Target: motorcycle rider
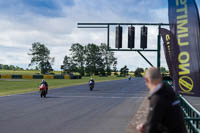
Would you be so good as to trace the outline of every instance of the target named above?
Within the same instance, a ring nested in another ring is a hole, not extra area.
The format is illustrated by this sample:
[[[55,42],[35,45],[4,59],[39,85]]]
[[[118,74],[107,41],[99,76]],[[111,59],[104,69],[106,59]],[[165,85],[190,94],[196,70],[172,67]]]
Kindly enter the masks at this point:
[[[92,77],[89,82],[89,85],[94,85],[95,83],[94,79]]]
[[[94,87],[95,83],[96,82],[92,79],[94,78],[91,78],[88,84],[89,84],[90,88],[90,91],[92,91]]]
[[[48,84],[43,78],[42,81],[40,84],[40,85],[44,84],[46,87],[46,95],[48,92]]]

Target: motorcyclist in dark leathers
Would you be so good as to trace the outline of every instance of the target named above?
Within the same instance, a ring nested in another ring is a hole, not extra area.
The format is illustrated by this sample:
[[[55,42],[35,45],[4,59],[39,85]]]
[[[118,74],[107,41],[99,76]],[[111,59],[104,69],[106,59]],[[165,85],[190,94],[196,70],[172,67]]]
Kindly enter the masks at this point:
[[[48,83],[43,79],[41,83],[40,84],[40,85],[44,84],[46,87],[46,95],[48,92]]]

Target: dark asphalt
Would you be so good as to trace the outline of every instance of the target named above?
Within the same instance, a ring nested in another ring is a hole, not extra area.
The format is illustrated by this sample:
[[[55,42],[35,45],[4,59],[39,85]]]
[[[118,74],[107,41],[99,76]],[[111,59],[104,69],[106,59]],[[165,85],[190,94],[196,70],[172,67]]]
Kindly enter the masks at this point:
[[[185,100],[188,100],[190,104],[200,112],[200,97],[195,97],[187,96],[183,96],[187,99]]]
[[[143,79],[134,79],[130,81],[126,80],[113,81],[101,83],[97,83],[93,92],[89,92],[89,89],[87,85],[82,85],[63,88],[49,91],[48,98],[42,100],[39,96],[39,93],[32,93],[5,97],[0,97],[0,133],[124,133],[129,123],[136,112],[139,106],[142,102],[148,91],[145,86]]]

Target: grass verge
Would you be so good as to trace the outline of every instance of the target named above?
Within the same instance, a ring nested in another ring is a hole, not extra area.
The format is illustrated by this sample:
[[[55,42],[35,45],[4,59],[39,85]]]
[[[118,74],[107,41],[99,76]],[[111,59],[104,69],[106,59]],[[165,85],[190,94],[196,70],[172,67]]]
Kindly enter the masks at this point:
[[[41,81],[42,80],[0,80],[0,96],[3,96],[16,94],[20,94],[37,91],[39,90],[39,85]],[[50,89],[65,87],[69,86],[85,84],[88,83],[89,79],[89,77],[83,77],[82,79],[78,80],[58,80],[60,79],[47,80]],[[97,83],[98,82],[108,81],[124,79],[123,77],[115,77],[111,76],[109,77],[93,77]]]
[[[11,70],[2,70],[1,68],[0,73],[2,76],[3,74],[10,75],[33,75],[39,73],[40,73],[40,71],[34,70],[15,70],[17,71]],[[61,74],[61,71],[53,71],[53,73],[57,74]]]

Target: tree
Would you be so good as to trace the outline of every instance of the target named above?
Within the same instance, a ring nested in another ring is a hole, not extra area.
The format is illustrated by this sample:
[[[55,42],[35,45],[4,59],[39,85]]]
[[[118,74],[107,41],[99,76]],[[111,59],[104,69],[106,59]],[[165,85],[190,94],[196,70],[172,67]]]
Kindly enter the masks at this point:
[[[106,68],[107,75],[111,76],[112,72],[111,68],[110,67],[110,66]]]
[[[165,67],[160,67],[160,72],[163,74],[167,73],[167,69],[166,71]]]
[[[98,75],[98,70],[100,69],[104,69],[105,67],[103,63],[102,54],[99,47],[97,45],[93,44],[88,44],[85,49],[85,54],[86,68],[86,72],[89,74],[93,74]]]
[[[36,66],[35,69],[37,72],[39,70],[38,66]]]
[[[144,70],[143,68],[137,68],[135,71],[135,75],[134,73],[135,77],[142,77],[142,72],[143,74]]]
[[[15,68],[16,70],[20,70],[22,69],[18,66],[16,66]]]
[[[3,69],[3,64],[0,64],[0,69]]]
[[[53,71],[53,69],[50,62],[48,61],[46,62],[41,64],[41,69],[42,67],[41,72],[42,74],[46,74],[48,72]]]
[[[10,69],[8,65],[3,65],[3,69],[8,70]]]
[[[107,52],[107,48],[106,44],[102,43],[100,46],[100,51],[102,54],[103,63],[106,68],[106,71],[108,75],[111,75],[111,71],[110,67],[114,64],[117,59],[117,58],[114,57],[114,52],[108,51]]]
[[[63,71],[68,73],[69,74],[71,72],[76,72],[77,70],[76,64],[73,63],[72,59],[68,56],[67,55],[64,57],[63,64],[61,67],[61,68]]]
[[[53,64],[54,60],[54,58],[51,58],[50,55],[50,51],[45,45],[38,42],[32,44],[32,49],[30,49],[30,53],[27,54],[30,55],[32,57],[31,62],[29,65],[30,66],[34,65],[38,66],[42,74],[44,74],[53,70],[51,65]]]
[[[120,76],[127,76],[129,71],[129,70],[126,65],[124,67],[120,69]]]
[[[10,65],[9,68],[11,70],[15,70],[16,69],[14,65]]]
[[[117,63],[117,58],[114,57],[114,52],[107,51],[107,47],[106,44],[102,44],[99,46],[98,46],[94,44],[89,44],[86,46],[82,46],[81,44],[77,43],[72,45],[70,49],[70,56],[66,56],[64,59],[63,64],[61,67],[64,71],[71,71],[78,72],[83,76],[85,73],[86,71],[87,75],[89,75],[93,74],[98,75],[99,73],[102,75],[106,75],[106,71],[107,73],[107,75],[111,75],[112,70],[111,69],[112,65],[114,65],[116,61]]]
[[[73,57],[71,57],[73,61],[73,64],[77,66],[78,70],[79,73],[80,71],[81,76],[84,76],[85,71],[84,73],[85,56],[85,51],[84,46],[80,45],[82,44],[77,43],[76,44],[72,44],[71,49],[70,47],[71,55]]]

